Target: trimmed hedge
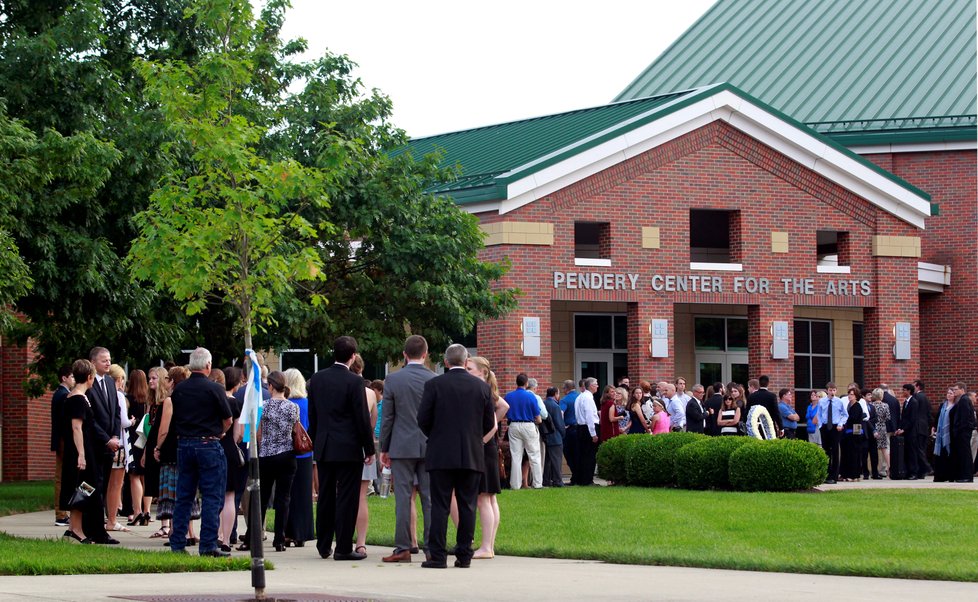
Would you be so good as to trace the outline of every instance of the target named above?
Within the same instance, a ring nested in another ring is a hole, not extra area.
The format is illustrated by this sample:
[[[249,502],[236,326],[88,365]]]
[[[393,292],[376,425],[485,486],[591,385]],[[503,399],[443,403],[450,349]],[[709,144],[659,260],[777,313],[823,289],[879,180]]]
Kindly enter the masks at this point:
[[[637,445],[643,439],[651,438],[646,434],[628,434],[615,437],[602,443],[597,450],[596,461],[599,476],[604,479],[619,484],[628,484],[627,471],[628,459],[632,448]]]
[[[695,433],[679,432],[651,436],[647,435],[637,435],[640,439],[630,448],[627,460],[626,477],[629,484],[641,486],[676,486],[676,466],[675,461],[676,451],[688,444],[705,439],[706,435]]]
[[[745,491],[786,491],[810,489],[824,482],[828,467],[828,457],[820,446],[805,441],[781,439],[760,442],[756,445],[743,445],[730,455],[728,473],[731,486],[735,489]]]
[[[729,459],[732,453],[744,445],[761,442],[753,437],[733,436],[720,436],[694,442],[679,449],[676,453],[675,460],[678,486],[687,489],[726,489],[730,487],[728,472]]]

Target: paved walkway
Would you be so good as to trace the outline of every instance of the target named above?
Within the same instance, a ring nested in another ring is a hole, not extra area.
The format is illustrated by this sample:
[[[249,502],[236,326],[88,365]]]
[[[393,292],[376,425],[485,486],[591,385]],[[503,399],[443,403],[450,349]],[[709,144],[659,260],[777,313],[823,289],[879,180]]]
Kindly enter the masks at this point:
[[[362,599],[388,600],[477,601],[656,600],[686,601],[716,599],[736,601],[775,600],[847,600],[884,601],[919,599],[978,601],[978,584],[682,568],[618,565],[596,562],[501,556],[489,561],[474,561],[471,569],[426,570],[420,567],[421,554],[412,565],[385,565],[379,561],[388,548],[371,547],[367,561],[351,563],[320,560],[313,545],[280,553],[266,550],[266,557],[275,562],[276,570],[266,572],[267,597],[304,593]],[[82,602],[124,599],[128,596],[177,595],[198,597],[233,596],[241,600],[253,595],[249,572],[168,574],[0,577],[0,601],[35,601],[68,600]],[[0,518],[0,531],[24,537],[58,537],[64,530],[53,525],[51,511]],[[825,486],[826,490],[885,487],[978,489],[975,484],[935,484],[928,481],[871,481]],[[162,550],[161,541],[148,539],[153,527],[135,527],[131,533],[116,534],[125,547]]]

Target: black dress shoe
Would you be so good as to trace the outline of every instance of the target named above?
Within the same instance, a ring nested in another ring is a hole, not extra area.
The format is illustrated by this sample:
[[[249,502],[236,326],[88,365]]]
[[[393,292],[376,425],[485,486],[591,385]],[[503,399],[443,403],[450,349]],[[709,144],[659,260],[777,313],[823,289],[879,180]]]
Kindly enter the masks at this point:
[[[415,546],[414,546],[410,548],[410,554],[418,554],[421,552],[420,551],[419,547]]]
[[[331,556],[332,552],[332,550],[330,549],[324,552],[322,550],[318,550],[319,554],[322,559],[327,559]]]
[[[349,553],[334,553],[333,557],[335,561],[357,561],[365,559],[367,555],[363,553],[353,551]]]
[[[110,536],[103,537],[105,538],[92,539],[93,543],[104,545],[116,545],[120,543],[119,541],[115,539]]]
[[[974,482],[974,481],[973,477],[972,479],[957,479],[953,482],[958,483],[969,483]]]
[[[907,480],[918,480],[918,477],[915,475],[911,475],[907,477]]]
[[[278,543],[273,546],[276,552],[282,552],[286,551],[287,546],[283,543]]]
[[[882,478],[880,475],[875,475],[871,477],[874,480],[882,480],[883,476]]]
[[[828,484],[836,484],[837,482],[837,481],[832,479],[828,479],[823,483]]]
[[[427,560],[421,563],[422,568],[445,569],[447,568],[447,562],[438,562],[431,560]]]
[[[204,552],[200,552],[200,556],[214,557],[219,558],[228,558],[231,556],[230,552],[226,552],[220,549],[215,549]]]
[[[454,566],[457,568],[470,568],[471,562],[472,561],[463,561],[459,559],[455,559]]]

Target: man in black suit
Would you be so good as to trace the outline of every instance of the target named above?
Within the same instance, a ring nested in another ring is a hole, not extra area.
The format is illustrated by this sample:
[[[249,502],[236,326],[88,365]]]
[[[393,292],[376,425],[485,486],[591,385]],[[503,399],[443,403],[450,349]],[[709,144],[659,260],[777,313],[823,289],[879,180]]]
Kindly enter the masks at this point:
[[[899,427],[896,431],[896,435],[904,437],[906,470],[908,480],[916,480],[920,478],[921,471],[916,450],[916,435],[918,427],[918,402],[914,395],[915,389],[913,384],[905,384],[902,388],[903,394],[907,397],[901,410]]]
[[[756,405],[760,405],[764,407],[770,415],[775,426],[775,430],[778,437],[783,436],[783,425],[778,404],[778,399],[777,395],[768,390],[769,380],[769,376],[763,375],[756,380],[752,379],[748,382],[749,387],[755,387],[758,389],[749,395],[748,394],[744,411],[749,412],[750,408]]]
[[[950,478],[959,483],[974,482],[974,460],[971,454],[971,439],[976,427],[976,415],[973,403],[966,390],[966,383],[958,381],[951,388],[955,402],[948,415],[950,439]]]
[[[703,386],[699,384],[695,384],[691,391],[691,399],[687,402],[685,410],[687,431],[701,434],[705,432],[706,422],[708,413],[703,406],[703,398],[705,394]]]
[[[349,370],[357,354],[357,341],[350,336],[342,336],[335,340],[333,354],[334,364],[314,375],[309,384],[309,434],[314,443],[314,456],[317,466],[320,489],[317,508],[317,547],[321,558],[328,558],[332,552],[331,547],[335,532],[336,550],[333,556],[336,561],[365,559],[366,555],[352,550],[353,535],[358,512],[360,483],[363,465],[373,462],[375,451],[367,406],[363,379]]]
[[[913,381],[914,391],[914,396],[917,401],[917,419],[918,423],[915,440],[915,451],[917,455],[917,461],[920,472],[918,476],[922,478],[934,473],[927,459],[927,448],[931,433],[932,421],[931,423],[932,411],[931,405],[924,391],[925,385],[920,379]]]
[[[466,348],[459,344],[453,344],[445,351],[444,362],[447,369],[445,373],[426,382],[418,415],[418,424],[428,439],[425,462],[430,478],[432,509],[429,548],[430,558],[421,565],[425,568],[446,568],[446,533],[451,497],[454,489],[459,515],[456,544],[456,567],[469,568],[473,552],[471,546],[474,532],[476,503],[481,476],[484,471],[483,437],[495,427],[489,384],[465,372],[465,365],[468,355]]]
[[[100,489],[103,499],[107,499],[106,492],[114,458],[120,448],[121,418],[115,381],[108,373],[111,363],[110,351],[103,347],[94,347],[90,352],[89,359],[95,367],[96,375],[94,384],[86,393],[94,413],[93,428],[95,435],[95,449],[102,452],[98,460],[100,469],[98,472],[99,482],[96,486]]]
[[[883,401],[887,406],[890,413],[890,418],[887,422],[887,433],[890,435],[894,434],[900,424],[900,413],[901,411],[899,402],[890,390],[888,385],[884,383],[879,386],[883,391]]]

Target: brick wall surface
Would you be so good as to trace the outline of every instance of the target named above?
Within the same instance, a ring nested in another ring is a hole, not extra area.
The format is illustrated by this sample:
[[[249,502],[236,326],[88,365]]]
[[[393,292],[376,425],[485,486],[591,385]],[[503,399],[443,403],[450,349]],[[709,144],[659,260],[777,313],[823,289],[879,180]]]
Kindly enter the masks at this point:
[[[27,374],[27,366],[33,355],[27,348],[4,345],[0,347],[0,416],[2,420],[2,469],[0,480],[9,481],[53,479],[54,455],[50,450],[50,393],[38,399],[29,399],[23,391],[23,382]]]
[[[553,247],[501,245],[485,249],[482,256],[488,260],[510,259],[513,267],[500,284],[518,287],[523,293],[518,310],[506,318],[480,325],[478,348],[492,363],[501,383],[512,383],[518,371],[526,371],[543,383],[559,382],[573,374],[551,374],[549,307],[554,299],[627,303],[629,322],[629,375],[632,380],[670,378],[675,368],[675,342],[670,340],[670,358],[650,358],[648,323],[652,318],[668,319],[670,336],[675,332],[673,304],[724,304],[749,306],[751,376],[769,373],[775,386],[793,385],[793,361],[770,359],[770,320],[784,320],[791,329],[795,306],[876,308],[876,331],[883,332],[895,321],[911,321],[917,337],[916,258],[872,257],[872,236],[920,236],[922,232],[726,124],[715,122],[504,215],[482,215],[483,222],[511,220],[554,223]],[[739,231],[731,238],[744,272],[689,272],[689,209],[738,210]],[[574,221],[607,221],[610,225],[610,268],[586,268],[574,266]],[[553,287],[553,271],[640,274],[638,290],[571,290]],[[816,230],[848,232],[851,275],[816,273]],[[719,276],[728,284],[723,292],[671,292],[651,290],[651,274]],[[919,370],[919,344],[914,340],[914,361],[897,363],[882,356],[892,351],[882,341],[874,351],[878,357],[866,360],[874,377],[896,381]],[[521,356],[519,325],[523,316],[540,316],[542,329],[540,358]],[[828,281],[869,280],[871,295],[826,295]],[[735,276],[767,278],[772,290],[767,294],[731,291],[729,284]],[[789,232],[789,253],[771,253],[771,231]],[[643,248],[643,228],[660,227],[660,248]],[[792,280],[786,295],[781,278],[812,278],[813,290],[795,289]],[[906,287],[894,286],[902,278],[910,278]]]
[[[972,150],[871,155],[866,157],[926,192],[940,205],[940,215],[928,218],[925,231],[921,232],[921,261],[951,266],[951,285],[942,293],[923,293],[919,294],[920,318],[920,376],[926,383],[936,406],[943,398],[943,391],[954,381],[963,380],[971,387],[978,387],[978,282],[978,178],[976,174],[976,152]],[[910,290],[917,275],[903,274],[908,280],[893,283]]]

